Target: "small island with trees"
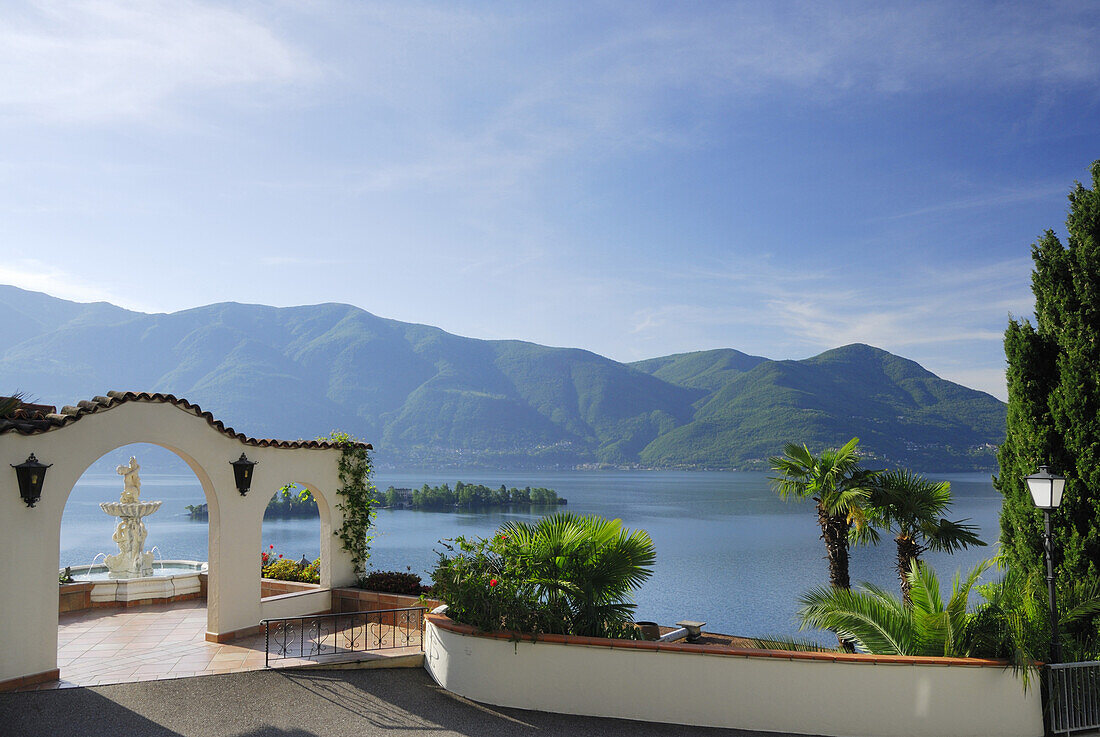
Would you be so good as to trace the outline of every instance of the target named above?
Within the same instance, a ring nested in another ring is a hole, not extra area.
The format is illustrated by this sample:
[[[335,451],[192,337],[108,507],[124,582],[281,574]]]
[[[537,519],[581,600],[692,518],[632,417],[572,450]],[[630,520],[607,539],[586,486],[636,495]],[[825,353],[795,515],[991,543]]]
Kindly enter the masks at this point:
[[[308,489],[301,488],[294,484],[288,484],[277,491],[269,501],[264,513],[264,519],[281,519],[315,517],[319,515],[316,501]],[[191,520],[207,520],[209,515],[207,503],[197,505],[185,505]]]
[[[419,489],[388,487],[379,501],[379,507],[395,509],[402,508],[433,510],[458,508],[469,509],[523,505],[553,506],[566,504],[567,500],[558,496],[554,490],[540,487],[508,488],[504,485],[494,489],[481,484],[468,484],[458,480],[453,489],[446,483],[439,486],[424,485]]]
[[[508,488],[504,485],[494,489],[481,484],[468,484],[458,480],[453,489],[446,483],[439,486],[424,485],[419,489],[390,487],[373,500],[378,508],[435,510],[452,509],[479,509],[522,505],[531,506],[552,506],[567,505],[567,500],[558,496],[554,490],[541,487]],[[264,514],[264,519],[286,519],[318,516],[317,505],[310,491],[291,484],[281,488],[271,497]],[[207,504],[185,506],[191,520],[207,520],[209,515]]]

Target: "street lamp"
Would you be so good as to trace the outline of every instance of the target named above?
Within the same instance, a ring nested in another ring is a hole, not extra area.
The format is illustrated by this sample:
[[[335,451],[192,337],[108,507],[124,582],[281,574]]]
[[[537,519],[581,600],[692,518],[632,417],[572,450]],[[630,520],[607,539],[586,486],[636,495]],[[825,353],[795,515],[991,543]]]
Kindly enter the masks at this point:
[[[1061,662],[1062,656],[1058,625],[1053,566],[1053,544],[1050,520],[1051,511],[1058,508],[1062,499],[1065,483],[1064,477],[1051,473],[1044,464],[1036,473],[1026,477],[1026,481],[1034,502],[1037,507],[1044,511],[1044,547],[1047,575],[1049,612],[1052,638],[1052,658],[1054,663]]]

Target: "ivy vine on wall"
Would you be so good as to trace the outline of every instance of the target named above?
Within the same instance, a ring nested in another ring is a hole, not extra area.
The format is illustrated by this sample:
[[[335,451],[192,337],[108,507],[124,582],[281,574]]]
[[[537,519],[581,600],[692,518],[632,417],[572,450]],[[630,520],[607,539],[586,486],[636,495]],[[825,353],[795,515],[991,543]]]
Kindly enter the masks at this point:
[[[357,575],[363,575],[370,555],[369,544],[373,537],[369,533],[375,513],[374,505],[377,492],[371,480],[372,466],[368,450],[365,445],[347,433],[334,431],[325,440],[341,448],[341,454],[338,464],[340,488],[336,491],[341,500],[336,506],[343,514],[343,525],[333,533],[341,539],[343,549],[349,553]]]

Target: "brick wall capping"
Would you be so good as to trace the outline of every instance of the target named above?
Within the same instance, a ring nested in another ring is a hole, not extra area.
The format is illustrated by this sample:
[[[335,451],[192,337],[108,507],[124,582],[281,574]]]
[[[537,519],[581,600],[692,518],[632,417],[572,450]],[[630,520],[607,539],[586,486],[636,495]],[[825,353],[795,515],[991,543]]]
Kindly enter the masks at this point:
[[[352,587],[332,588],[334,611],[353,611],[364,610],[363,605],[368,605],[364,608],[386,609],[409,608],[423,606],[430,610],[442,604],[442,601],[427,597],[422,605],[418,595],[398,594],[387,592],[379,592]],[[341,609],[340,605],[344,602],[356,602],[355,606]]]
[[[657,652],[679,652],[734,657],[831,662],[859,663],[869,665],[926,665],[1010,668],[1008,660],[997,659],[915,656],[877,655],[857,653],[803,652],[730,647],[723,645],[704,645],[674,642],[641,641],[551,634],[534,635],[509,631],[483,632],[470,625],[456,623],[447,616],[428,613],[426,618],[432,625],[454,633],[494,639],[627,649],[647,650]]]

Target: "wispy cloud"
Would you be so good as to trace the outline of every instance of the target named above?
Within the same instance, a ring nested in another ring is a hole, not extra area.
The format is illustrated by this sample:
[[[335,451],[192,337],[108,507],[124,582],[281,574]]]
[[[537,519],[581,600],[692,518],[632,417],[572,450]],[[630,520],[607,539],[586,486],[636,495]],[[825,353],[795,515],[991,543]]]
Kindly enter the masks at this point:
[[[942,376],[1004,397],[1003,356],[999,348],[1009,313],[1027,316],[1034,307],[1027,285],[1028,260],[1013,259],[962,269],[911,269],[905,275],[881,273],[875,281],[853,277],[842,269],[807,270],[790,265],[780,268],[765,258],[748,258],[732,268],[719,267],[665,272],[669,288],[656,303],[633,312],[629,332],[639,344],[675,345],[677,335],[690,335],[691,347],[724,345],[777,358],[799,357],[849,343],[866,343],[918,360]]]
[[[18,259],[11,262],[0,264],[0,284],[15,286],[27,290],[47,293],[52,296],[79,302],[92,302],[105,301],[127,309],[151,312],[155,311],[137,303],[112,289],[39,261],[31,259]]]
[[[208,92],[280,85],[311,79],[319,68],[302,52],[277,36],[268,25],[241,11],[188,0],[150,0],[138,3],[95,0],[84,2],[27,2],[6,5],[0,19],[0,115],[69,123],[107,122],[158,117],[167,114],[173,103]]]
[[[788,333],[811,345],[823,347],[854,342],[867,342],[881,347],[896,348],[957,342],[1000,341],[1003,337],[1003,324],[1008,315],[1007,304],[1025,304],[1027,299],[1026,270],[1016,259],[1008,262],[967,270],[927,269],[912,273],[905,279],[895,276],[883,281],[892,285],[886,289],[876,284],[856,285],[839,291],[829,288],[829,279],[839,279],[839,275],[826,275],[815,289],[787,290],[780,282],[771,288],[766,300],[771,323],[785,326]]]
[[[1066,182],[1055,184],[1046,184],[1014,189],[988,191],[976,196],[960,197],[924,207],[871,219],[872,220],[894,220],[960,211],[1000,207],[1019,203],[1047,201],[1060,195],[1067,195],[1071,189]]]
[[[516,5],[473,13],[464,8],[392,2],[356,12],[336,3],[334,17],[358,24],[361,34],[356,50],[344,54],[343,85],[401,130],[380,132],[388,141],[362,166],[356,191],[367,198],[384,193],[438,193],[487,211],[535,192],[553,167],[580,160],[605,160],[651,149],[704,149],[733,115],[758,113],[780,98],[827,109],[854,102],[949,92],[982,96],[1055,85],[1094,96],[1095,69],[1100,68],[1100,49],[1086,30],[1097,14],[1086,5],[1065,5],[1060,13],[1036,13],[1028,3],[990,5],[979,11],[950,2],[884,6],[878,3],[780,4],[772,2],[741,2],[683,9],[656,2],[590,6],[585,12],[542,5],[535,12]],[[903,217],[1008,204],[1062,192],[1063,188],[973,195],[894,216]]]
[[[268,255],[259,257],[259,263],[265,266],[275,267],[292,266],[330,266],[350,263],[346,260],[334,259],[330,258],[307,256]]]

